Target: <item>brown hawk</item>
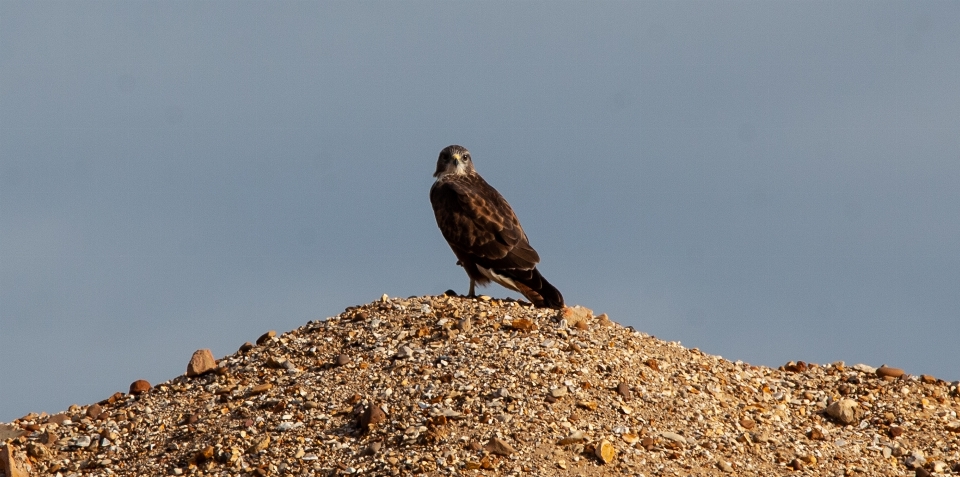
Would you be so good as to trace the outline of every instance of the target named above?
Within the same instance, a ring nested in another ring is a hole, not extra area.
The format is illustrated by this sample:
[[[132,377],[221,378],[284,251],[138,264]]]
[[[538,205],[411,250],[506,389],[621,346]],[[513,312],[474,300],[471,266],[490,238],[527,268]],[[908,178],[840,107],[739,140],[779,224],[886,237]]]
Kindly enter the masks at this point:
[[[440,152],[435,173],[436,180],[430,191],[430,198],[439,228],[470,279],[469,297],[475,296],[475,284],[484,285],[492,281],[520,293],[538,307],[563,308],[564,302],[561,293],[548,282],[535,267],[541,259],[529,242],[513,210],[506,200],[475,171],[469,151],[460,145],[450,145]]]

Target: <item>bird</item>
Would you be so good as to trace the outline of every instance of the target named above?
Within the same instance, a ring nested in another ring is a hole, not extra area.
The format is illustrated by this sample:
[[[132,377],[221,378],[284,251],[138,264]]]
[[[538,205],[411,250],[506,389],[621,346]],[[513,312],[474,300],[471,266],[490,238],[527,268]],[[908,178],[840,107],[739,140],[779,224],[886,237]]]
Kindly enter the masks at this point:
[[[513,209],[497,190],[487,183],[476,171],[468,149],[458,145],[451,145],[440,151],[434,175],[435,180],[430,190],[430,199],[439,229],[458,260],[457,264],[463,267],[470,280],[468,297],[475,297],[475,284],[485,285],[492,281],[524,295],[535,307],[561,309],[565,306],[562,294],[542,276],[536,267],[540,260],[538,253],[531,245]]]

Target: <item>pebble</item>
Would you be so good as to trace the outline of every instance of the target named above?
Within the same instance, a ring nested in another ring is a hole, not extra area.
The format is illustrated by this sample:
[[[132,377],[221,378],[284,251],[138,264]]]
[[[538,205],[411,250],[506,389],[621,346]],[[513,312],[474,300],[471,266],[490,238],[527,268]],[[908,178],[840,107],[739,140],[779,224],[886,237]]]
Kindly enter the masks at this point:
[[[284,432],[288,431],[297,427],[301,427],[304,423],[298,422],[286,421],[281,423],[277,427],[277,431]]]
[[[413,351],[410,347],[406,346],[401,346],[395,356],[399,359],[407,359],[413,355]]]
[[[836,419],[843,424],[851,424],[858,421],[862,411],[857,402],[851,399],[841,399],[830,404],[826,409],[827,414]]]
[[[517,452],[515,448],[507,442],[499,438],[493,437],[483,448],[484,450],[493,454],[504,456],[509,456]]]
[[[593,312],[589,309],[578,305],[571,307],[566,307],[560,312],[560,317],[568,327],[576,327],[580,328],[584,325],[593,317]]]
[[[191,377],[198,376],[214,370],[217,368],[216,362],[210,349],[201,349],[194,352],[187,366],[186,376]]]
[[[343,366],[351,362],[350,358],[348,355],[344,354],[338,354],[335,361],[336,366]]]
[[[680,435],[673,432],[664,432],[660,434],[662,438],[682,444],[687,445],[687,439],[683,436]]]
[[[744,428],[745,429],[749,430],[754,428],[756,424],[755,421],[749,418],[743,418],[738,421],[740,426]]]
[[[370,431],[386,419],[386,415],[382,409],[377,405],[372,404],[368,406],[360,417],[359,425],[362,432],[368,432]]]
[[[602,440],[601,442],[596,445],[595,452],[596,457],[604,464],[608,464],[614,461],[616,454],[616,450],[610,442],[606,440]]]
[[[276,337],[276,330],[270,330],[259,337],[256,341],[256,345],[260,346],[271,340]]]
[[[877,368],[872,367],[868,365],[862,363],[851,366],[851,369],[867,374],[879,374]]]
[[[266,435],[254,441],[252,445],[247,448],[247,454],[255,454],[262,451],[266,450],[269,446],[271,439],[269,435]]]
[[[263,383],[252,387],[249,394],[252,396],[265,393],[269,391],[273,388],[273,383]]]
[[[27,433],[27,432],[17,427],[3,424],[0,424],[0,442],[15,439]]]
[[[583,431],[578,430],[574,431],[566,437],[562,439],[557,444],[563,446],[583,442],[585,439],[585,435]]]
[[[632,400],[632,392],[627,384],[623,382],[620,382],[617,387],[617,393],[626,401]]]
[[[925,454],[921,451],[917,450],[908,455],[904,461],[904,463],[907,467],[912,469],[922,467],[926,462]]]
[[[87,408],[86,413],[85,411],[86,416],[92,419],[97,419],[102,413],[102,407],[98,404],[93,404]]]
[[[550,396],[554,397],[555,398],[559,398],[567,395],[569,389],[565,386],[561,386],[554,388],[550,389]]]
[[[904,374],[904,370],[898,368],[888,367],[884,365],[876,369],[875,372],[879,377],[884,377],[899,378]]]
[[[138,380],[131,383],[129,390],[129,394],[134,395],[139,395],[144,393],[150,390],[151,386],[149,382],[145,380]]]
[[[718,465],[718,468],[724,472],[729,473],[733,473],[734,469],[730,462],[720,460],[717,465]]]
[[[28,473],[17,459],[15,455],[13,447],[9,444],[5,444],[0,449],[0,468],[4,469],[7,477],[29,477]]]
[[[598,407],[598,403],[595,401],[579,401],[577,404],[578,407],[592,411],[595,411]]]

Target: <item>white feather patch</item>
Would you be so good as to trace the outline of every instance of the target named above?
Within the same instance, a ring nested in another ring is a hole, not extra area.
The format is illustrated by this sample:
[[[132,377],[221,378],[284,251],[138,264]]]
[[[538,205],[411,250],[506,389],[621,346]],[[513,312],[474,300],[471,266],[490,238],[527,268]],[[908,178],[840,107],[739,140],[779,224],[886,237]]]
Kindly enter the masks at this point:
[[[488,278],[504,287],[511,289],[515,291],[520,292],[519,288],[512,279],[502,275],[498,274],[491,270],[485,268],[479,265],[477,265],[478,270],[484,275]]]

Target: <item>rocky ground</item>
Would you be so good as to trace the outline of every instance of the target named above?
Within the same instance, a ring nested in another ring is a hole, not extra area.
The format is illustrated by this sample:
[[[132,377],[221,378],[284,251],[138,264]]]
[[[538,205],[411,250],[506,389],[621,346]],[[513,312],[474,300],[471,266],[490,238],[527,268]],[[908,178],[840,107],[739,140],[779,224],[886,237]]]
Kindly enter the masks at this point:
[[[187,374],[153,386],[140,380],[126,393],[55,415],[32,414],[0,427],[0,468],[7,477],[34,475],[83,476],[207,475],[224,476],[309,475],[596,475],[677,476],[730,475],[752,476],[943,475],[960,473],[960,396],[956,385],[927,376],[909,376],[894,368],[792,363],[775,370],[727,360],[655,338],[579,308],[557,311],[534,309],[512,300],[425,297],[383,299],[280,335],[269,333],[217,362],[203,349],[190,358]]]

